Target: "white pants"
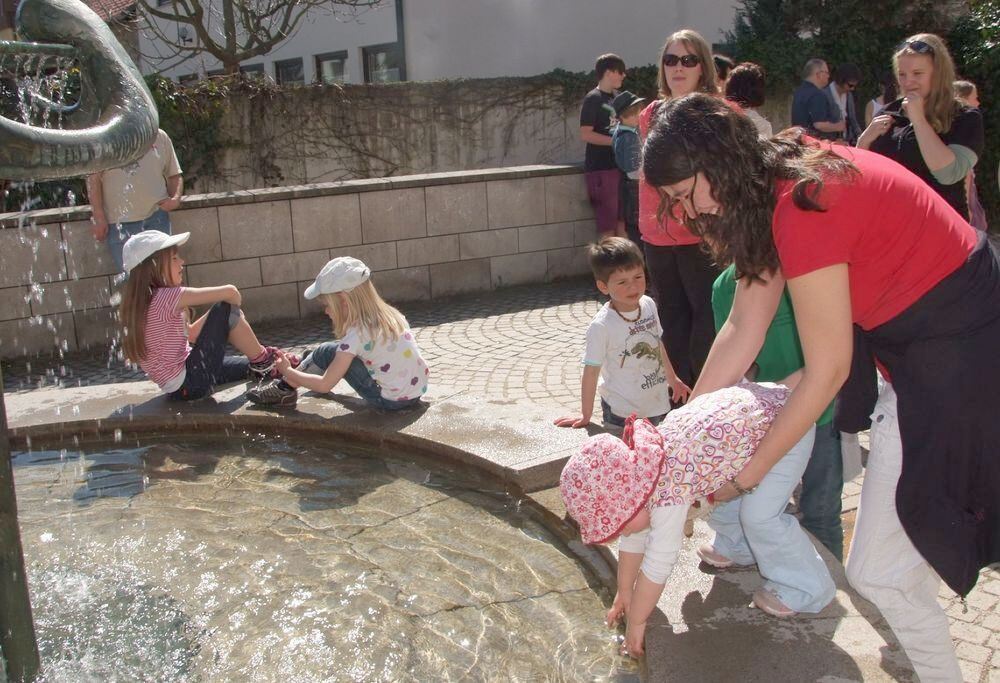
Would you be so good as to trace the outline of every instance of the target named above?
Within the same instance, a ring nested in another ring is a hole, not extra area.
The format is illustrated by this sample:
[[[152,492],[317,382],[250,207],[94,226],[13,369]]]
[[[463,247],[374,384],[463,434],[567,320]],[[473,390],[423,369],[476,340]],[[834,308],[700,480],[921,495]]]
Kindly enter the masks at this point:
[[[913,545],[900,523],[895,506],[896,489],[901,470],[902,448],[896,410],[896,395],[891,385],[887,383],[880,393],[872,418],[871,445],[853,537],[846,566],[847,578],[855,590],[878,607],[903,647],[922,682],[962,682],[962,677],[950,635],[948,619],[937,599],[941,579]]]

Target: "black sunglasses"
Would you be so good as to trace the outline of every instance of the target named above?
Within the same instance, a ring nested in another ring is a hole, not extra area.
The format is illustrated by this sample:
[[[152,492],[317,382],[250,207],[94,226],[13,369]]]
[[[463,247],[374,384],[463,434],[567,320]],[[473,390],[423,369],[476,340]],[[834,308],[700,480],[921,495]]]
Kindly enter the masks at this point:
[[[900,44],[896,51],[898,53],[908,49],[913,53],[925,55],[929,54],[934,55],[934,48],[926,42],[921,40],[915,40],[917,41],[904,42]]]
[[[668,67],[675,67],[678,63],[687,68],[691,68],[700,64],[700,58],[696,55],[688,54],[681,56],[673,54],[668,54],[663,57],[663,64]]]

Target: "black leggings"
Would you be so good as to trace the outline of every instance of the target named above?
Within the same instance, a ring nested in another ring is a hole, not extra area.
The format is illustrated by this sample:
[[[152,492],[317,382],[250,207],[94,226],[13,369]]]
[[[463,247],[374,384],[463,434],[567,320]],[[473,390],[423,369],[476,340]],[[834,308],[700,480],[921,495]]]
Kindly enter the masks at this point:
[[[645,243],[644,248],[653,292],[663,332],[663,341],[677,376],[692,388],[704,364],[715,337],[714,315],[711,304],[712,286],[720,271],[703,251],[700,244],[676,246],[656,246]]]

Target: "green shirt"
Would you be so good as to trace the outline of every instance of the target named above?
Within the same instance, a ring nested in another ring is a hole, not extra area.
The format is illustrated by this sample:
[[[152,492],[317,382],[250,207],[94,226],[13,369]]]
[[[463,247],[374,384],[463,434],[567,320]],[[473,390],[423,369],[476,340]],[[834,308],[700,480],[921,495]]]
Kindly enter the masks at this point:
[[[782,295],[774,318],[769,327],[762,347],[756,359],[758,369],[757,380],[771,382],[783,379],[804,366],[804,358],[796,327],[794,313],[787,287]],[[725,322],[733,305],[737,283],[734,276],[735,266],[731,265],[720,274],[713,285],[712,304],[717,332]],[[831,403],[816,422],[817,426],[828,423],[833,419],[834,403]]]

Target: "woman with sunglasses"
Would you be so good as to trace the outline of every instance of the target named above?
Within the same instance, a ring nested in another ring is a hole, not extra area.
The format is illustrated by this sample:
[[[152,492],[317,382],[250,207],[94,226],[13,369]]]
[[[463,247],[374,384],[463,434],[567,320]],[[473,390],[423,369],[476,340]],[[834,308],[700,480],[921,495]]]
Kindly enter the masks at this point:
[[[975,165],[984,148],[984,132],[982,116],[977,109],[964,105],[955,98],[952,86],[955,76],[954,64],[943,40],[936,35],[925,33],[912,36],[902,43],[893,55],[893,65],[902,98],[890,103],[874,118],[858,140],[858,146],[888,156],[915,173],[937,192],[968,221],[970,216],[965,187],[965,178]]]
[[[660,198],[656,191],[640,176],[639,187],[639,226],[654,296],[663,330],[663,341],[679,378],[686,384],[693,387],[715,335],[711,299],[711,287],[719,271],[701,247],[701,240],[680,223],[667,216],[659,214]],[[701,34],[685,28],[669,36],[662,49],[658,73],[659,99],[647,106],[640,115],[640,137],[644,138],[652,120],[665,102],[696,91],[718,96],[717,74],[710,47]]]
[[[984,238],[919,178],[882,156],[863,150],[817,142],[792,129],[768,141],[759,137],[751,122],[715,99],[697,94],[666,104],[644,146],[643,171],[647,181],[677,203],[688,226],[708,244],[719,262],[733,262],[740,277],[731,314],[720,331],[691,398],[737,383],[755,357],[787,283],[805,361],[786,405],[733,487],[725,486],[715,497],[724,500],[766,481],[776,463],[811,427],[849,375],[874,381],[874,370],[864,371],[859,361],[873,356],[887,380],[874,409],[870,453],[846,573],[852,585],[881,609],[922,680],[962,681],[946,618],[937,600],[940,579],[963,597],[975,586],[980,568],[1000,559],[1000,460],[1000,422],[996,418],[1000,390],[1000,263]],[[868,354],[855,350],[856,339],[867,343]]]

